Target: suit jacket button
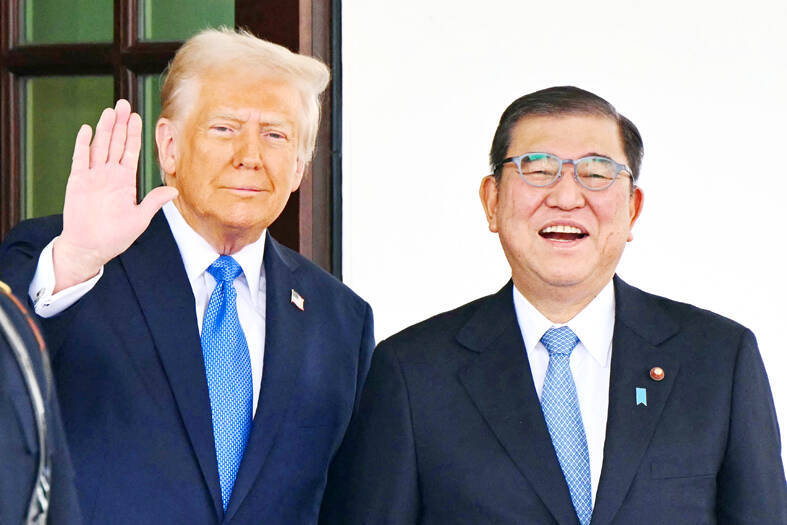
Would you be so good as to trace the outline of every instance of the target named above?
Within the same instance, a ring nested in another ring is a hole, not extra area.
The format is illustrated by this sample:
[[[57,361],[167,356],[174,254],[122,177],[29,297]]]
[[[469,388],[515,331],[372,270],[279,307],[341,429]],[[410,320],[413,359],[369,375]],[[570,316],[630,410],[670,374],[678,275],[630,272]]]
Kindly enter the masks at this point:
[[[655,381],[661,381],[664,379],[665,375],[664,370],[660,367],[654,367],[650,370],[649,374],[651,378]]]

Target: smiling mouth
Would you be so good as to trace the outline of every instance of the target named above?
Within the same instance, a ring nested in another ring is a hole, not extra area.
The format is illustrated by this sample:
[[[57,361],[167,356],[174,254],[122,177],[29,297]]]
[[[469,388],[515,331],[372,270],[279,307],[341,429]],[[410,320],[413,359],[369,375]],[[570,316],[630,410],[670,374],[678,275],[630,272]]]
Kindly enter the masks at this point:
[[[546,239],[565,242],[573,241],[582,239],[588,236],[589,234],[574,226],[566,225],[552,225],[554,226],[549,226],[539,231],[540,236]]]

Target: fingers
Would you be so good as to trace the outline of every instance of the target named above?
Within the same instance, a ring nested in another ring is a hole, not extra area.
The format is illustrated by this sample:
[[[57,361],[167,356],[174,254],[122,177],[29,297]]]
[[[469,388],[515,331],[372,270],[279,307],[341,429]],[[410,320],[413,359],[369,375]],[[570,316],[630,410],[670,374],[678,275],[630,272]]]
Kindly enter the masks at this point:
[[[128,120],[127,133],[125,149],[120,160],[120,164],[129,169],[134,173],[136,173],[141,148],[142,136],[142,121],[140,116],[136,113],[132,113]]]
[[[178,191],[176,188],[169,186],[163,186],[152,189],[139,204],[140,209],[144,210],[143,214],[149,222],[155,213],[165,204],[178,196]]]
[[[92,135],[92,130],[90,126],[84,123],[80,128],[77,134],[72,160],[71,173],[80,172],[89,169],[90,157],[90,142]]]
[[[125,99],[119,99],[114,109],[110,108],[104,109],[96,126],[95,136],[90,149],[90,168],[95,168],[108,162],[119,163],[124,155],[127,137],[127,128],[131,112],[130,104]]]
[[[106,163],[108,154],[109,145],[112,133],[112,129],[115,121],[115,114],[114,110],[110,108],[106,108],[102,113],[100,118],[96,126],[95,135],[90,151],[90,167],[93,168]]]
[[[119,99],[116,104],[115,109],[115,119],[110,140],[109,149],[108,161],[114,163],[119,163],[126,147],[126,140],[129,117],[131,112],[130,104],[125,99]]]

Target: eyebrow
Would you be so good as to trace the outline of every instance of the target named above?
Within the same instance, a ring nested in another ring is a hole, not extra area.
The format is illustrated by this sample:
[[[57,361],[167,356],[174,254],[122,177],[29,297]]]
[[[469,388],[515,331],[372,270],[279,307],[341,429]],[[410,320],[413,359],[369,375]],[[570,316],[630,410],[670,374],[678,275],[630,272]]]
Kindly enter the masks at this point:
[[[236,122],[245,122],[245,119],[241,118],[238,114],[228,113],[219,113],[210,117],[207,121],[222,120],[228,120]],[[285,120],[278,118],[272,118],[268,119],[263,119],[260,124],[264,126],[291,126],[291,124]]]
[[[611,156],[606,154],[594,152],[588,152],[578,157],[578,158],[591,157],[602,157],[613,160]]]
[[[237,115],[232,114],[228,113],[221,113],[219,114],[211,115],[210,120],[219,119],[232,120],[239,121],[241,120],[239,116]]]

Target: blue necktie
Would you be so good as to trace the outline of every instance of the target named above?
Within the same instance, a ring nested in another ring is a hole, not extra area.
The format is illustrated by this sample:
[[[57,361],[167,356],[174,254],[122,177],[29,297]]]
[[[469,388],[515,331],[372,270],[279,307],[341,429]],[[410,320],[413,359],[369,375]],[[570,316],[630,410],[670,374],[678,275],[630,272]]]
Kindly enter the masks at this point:
[[[549,329],[541,339],[549,354],[549,362],[543,387],[541,401],[542,409],[557,457],[569,489],[572,501],[581,525],[589,525],[592,513],[591,482],[588,447],[575,385],[569,364],[571,353],[579,342],[579,338],[566,326]]]
[[[214,438],[223,506],[226,511],[234,485],[238,469],[242,459],[252,423],[252,378],[249,351],[238,317],[236,303],[237,294],[232,282],[243,272],[238,263],[231,256],[221,255],[207,270],[217,281],[206,308],[202,326],[201,341],[211,406]]]

